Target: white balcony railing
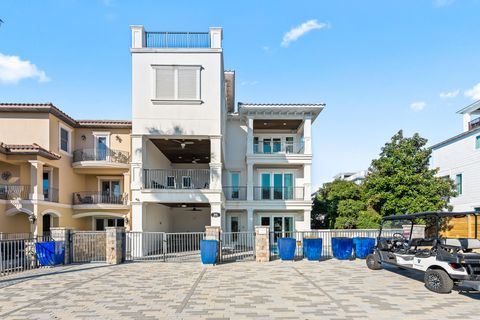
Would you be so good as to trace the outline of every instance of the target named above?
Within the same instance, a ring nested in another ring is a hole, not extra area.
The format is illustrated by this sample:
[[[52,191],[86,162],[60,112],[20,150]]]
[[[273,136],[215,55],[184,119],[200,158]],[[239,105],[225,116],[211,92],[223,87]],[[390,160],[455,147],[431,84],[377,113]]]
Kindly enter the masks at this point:
[[[210,169],[144,169],[143,183],[145,189],[210,189]]]

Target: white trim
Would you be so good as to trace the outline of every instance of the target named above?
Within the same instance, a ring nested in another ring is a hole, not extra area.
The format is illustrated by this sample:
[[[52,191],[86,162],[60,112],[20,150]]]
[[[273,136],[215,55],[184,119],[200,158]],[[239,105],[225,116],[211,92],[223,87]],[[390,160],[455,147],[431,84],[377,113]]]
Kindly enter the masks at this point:
[[[56,217],[58,218],[62,216],[62,214],[56,210],[50,209],[45,209],[40,215],[42,216],[46,214],[51,214],[51,215]]]
[[[13,216],[19,213],[24,213],[30,216],[33,216],[34,214],[33,212],[25,208],[17,208],[15,207],[5,211],[5,215],[8,216]]]
[[[58,137],[58,141],[59,145],[58,146],[59,152],[71,157],[72,155],[72,135],[73,129],[67,126],[60,122],[59,121]],[[68,151],[63,150],[61,147],[61,129],[63,129],[67,131],[68,133]]]
[[[93,212],[88,212],[76,213],[71,216],[76,219],[87,217],[93,217],[97,216],[102,217],[107,217],[109,216],[117,218],[123,218],[128,214],[124,213],[120,213],[106,212],[100,212],[94,211],[96,212],[91,211]]]
[[[200,104],[204,102],[201,99],[201,70],[204,68],[200,65],[167,65],[151,64],[152,71],[152,75],[151,96],[151,100],[153,104]],[[178,70],[182,68],[196,69],[196,95],[195,99],[180,99],[178,96]],[[156,87],[157,82],[156,75],[157,74],[156,70],[163,68],[173,68],[173,99],[164,100],[157,97],[156,92],[157,92]]]
[[[97,151],[98,143],[98,138],[105,138],[106,145],[107,151],[106,149],[105,160],[97,160],[100,161],[107,161],[109,156],[108,150],[110,149],[110,132],[103,132],[97,131],[99,132],[92,132],[92,134],[94,138],[94,154],[98,157]]]

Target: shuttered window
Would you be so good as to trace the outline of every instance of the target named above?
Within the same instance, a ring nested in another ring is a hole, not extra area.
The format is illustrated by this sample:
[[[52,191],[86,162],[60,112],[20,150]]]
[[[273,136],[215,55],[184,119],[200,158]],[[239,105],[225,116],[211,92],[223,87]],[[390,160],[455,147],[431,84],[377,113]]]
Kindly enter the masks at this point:
[[[155,74],[155,95],[154,99],[163,100],[200,100],[200,67],[196,66],[154,66]]]

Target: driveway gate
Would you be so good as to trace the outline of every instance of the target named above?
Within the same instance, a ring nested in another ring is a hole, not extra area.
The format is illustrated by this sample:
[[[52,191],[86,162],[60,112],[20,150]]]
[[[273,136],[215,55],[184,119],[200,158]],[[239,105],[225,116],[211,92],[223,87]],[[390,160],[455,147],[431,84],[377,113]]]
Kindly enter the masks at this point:
[[[255,260],[255,232],[221,232],[220,250],[220,262],[231,262],[236,261]]]
[[[106,231],[71,231],[71,246],[72,262],[106,262]]]

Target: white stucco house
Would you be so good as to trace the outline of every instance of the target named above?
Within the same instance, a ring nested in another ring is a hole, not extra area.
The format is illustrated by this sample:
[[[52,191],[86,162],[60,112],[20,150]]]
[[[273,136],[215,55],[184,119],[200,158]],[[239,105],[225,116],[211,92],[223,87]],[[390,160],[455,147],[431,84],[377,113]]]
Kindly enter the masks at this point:
[[[333,180],[340,180],[351,181],[359,185],[365,180],[367,174],[367,170],[361,170],[363,171],[351,172],[343,172],[336,174],[333,178]]]
[[[439,168],[438,176],[449,177],[455,181],[456,189],[458,195],[450,200],[450,205],[452,205],[454,211],[467,211],[480,210],[480,100],[456,112],[463,115],[463,132],[446,140],[432,146],[431,168]]]
[[[267,225],[274,231],[309,230],[311,205],[312,125],[325,104],[279,104],[235,103],[235,72],[224,70],[221,28],[210,28],[209,32],[170,33],[164,32],[146,32],[143,26],[132,26],[132,160],[131,165],[132,183],[132,229],[138,231],[190,232],[204,231],[207,225],[219,226],[226,232],[252,231],[255,225]]]

